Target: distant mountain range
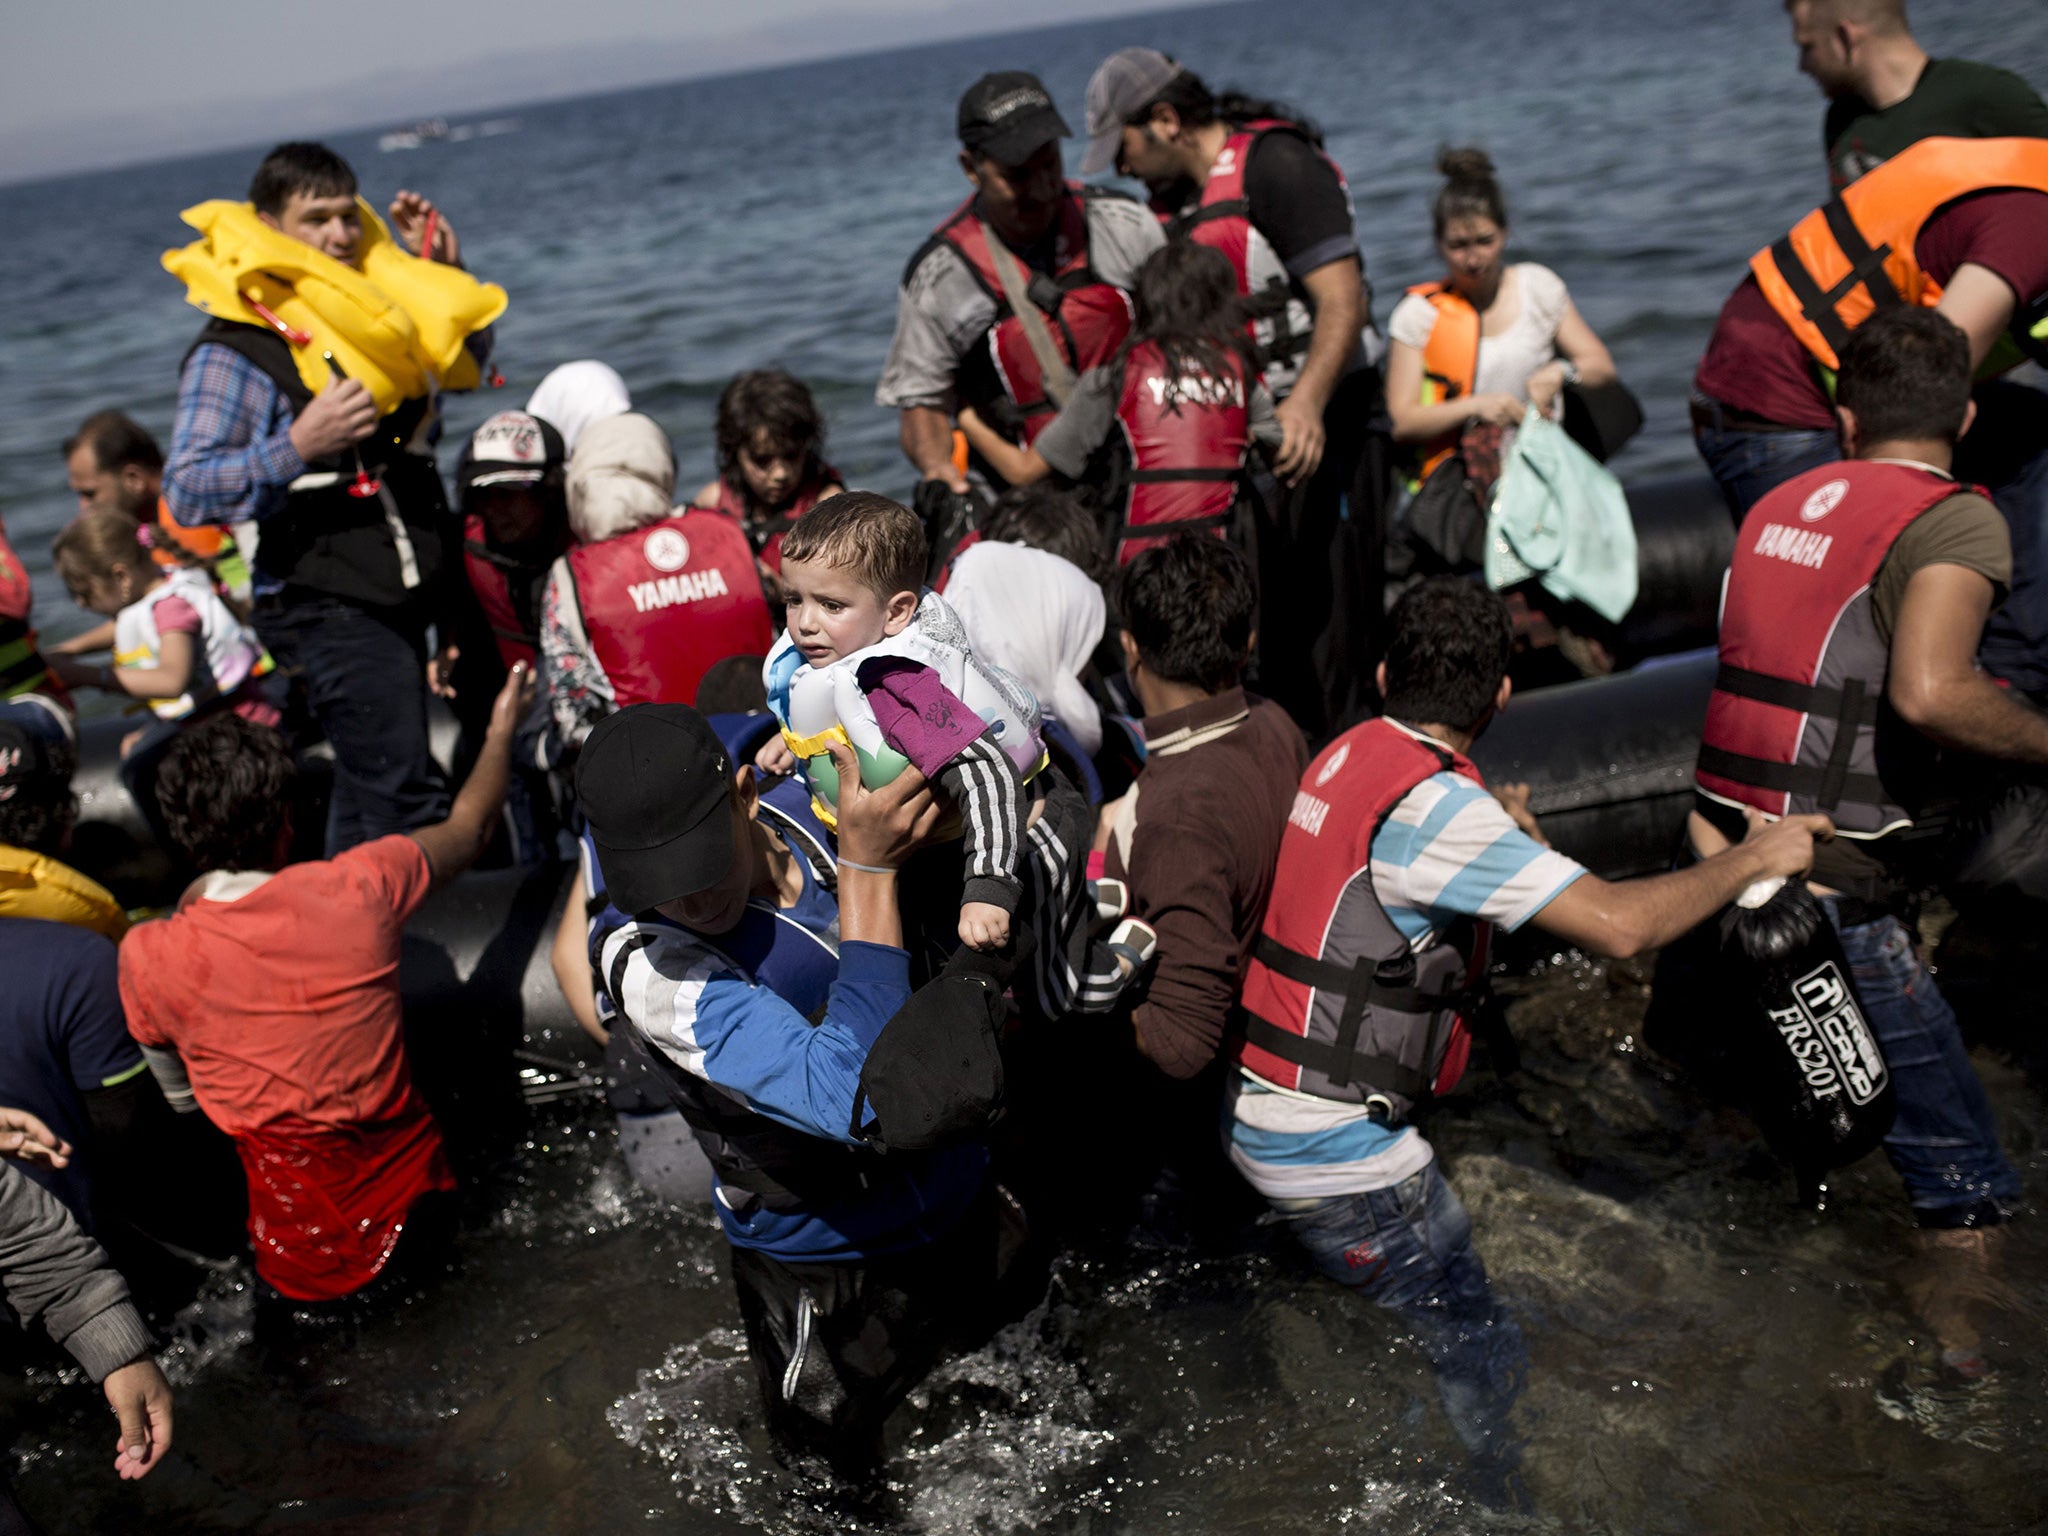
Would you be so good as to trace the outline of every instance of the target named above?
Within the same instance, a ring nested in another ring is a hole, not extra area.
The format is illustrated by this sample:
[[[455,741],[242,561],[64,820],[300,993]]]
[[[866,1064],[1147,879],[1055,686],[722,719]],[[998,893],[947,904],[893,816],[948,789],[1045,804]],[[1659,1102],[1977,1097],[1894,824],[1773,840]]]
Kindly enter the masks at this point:
[[[0,184],[239,147],[250,142],[401,126],[418,120],[467,114],[919,44],[1019,31],[1020,8],[1009,0],[957,0],[941,9],[870,5],[708,36],[649,38],[512,51],[429,67],[391,68],[326,82],[321,92],[230,93],[214,79],[195,79],[192,102],[125,114],[98,110],[72,120],[46,115],[29,121],[0,107]],[[1148,11],[1191,8],[1188,0],[1036,0],[1029,29]]]

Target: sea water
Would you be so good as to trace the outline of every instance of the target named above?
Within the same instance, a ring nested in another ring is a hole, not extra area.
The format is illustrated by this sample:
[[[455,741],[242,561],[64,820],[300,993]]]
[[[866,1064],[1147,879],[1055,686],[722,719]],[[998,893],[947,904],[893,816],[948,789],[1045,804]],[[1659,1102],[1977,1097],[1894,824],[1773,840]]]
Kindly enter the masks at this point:
[[[73,1375],[43,1364],[3,1393],[20,1498],[54,1532],[389,1532],[836,1531],[894,1524],[927,1531],[2008,1531],[2048,1517],[2041,1380],[2048,1244],[2028,1222],[2012,1229],[2007,1304],[1984,1344],[1999,1373],[1974,1390],[1944,1383],[1902,1287],[1908,1216],[1882,1157],[1841,1174],[1825,1218],[1802,1213],[1747,1121],[1716,1106],[1641,1039],[1645,972],[1563,956],[1508,986],[1524,1063],[1511,1079],[1480,1071],[1428,1129],[1474,1218],[1477,1245],[1529,1338],[1533,1369],[1518,1414],[1533,1514],[1476,1506],[1421,1359],[1388,1322],[1306,1271],[1277,1241],[1201,1261],[1139,1248],[1065,1257],[1040,1308],[918,1392],[890,1465],[892,1515],[851,1514],[815,1476],[779,1465],[762,1430],[715,1225],[706,1213],[664,1211],[629,1186],[602,1106],[571,1100],[521,1115],[484,1114],[510,1087],[457,1079],[439,1098],[467,1187],[461,1272],[439,1290],[365,1324],[310,1332],[282,1355],[254,1339],[246,1266],[221,1266],[165,1327],[179,1418],[172,1457],[140,1486],[113,1479],[111,1419]],[[511,291],[498,354],[508,385],[448,402],[451,442],[569,357],[604,357],[676,439],[683,494],[711,478],[714,398],[735,370],[775,362],[809,380],[830,417],[832,457],[853,484],[908,491],[892,418],[871,404],[904,261],[964,192],[951,137],[957,92],[984,69],[1037,69],[1078,128],[1086,76],[1111,48],[1161,45],[1218,83],[1279,97],[1315,117],[1350,179],[1381,323],[1402,287],[1438,274],[1427,222],[1438,145],[1479,142],[1501,166],[1517,254],[1555,267],[1649,409],[1649,427],[1617,466],[1626,477],[1692,466],[1683,394],[1717,308],[1750,254],[1824,196],[1819,97],[1799,74],[1776,0],[1560,3],[1279,0],[1111,21],[485,114],[518,129],[379,154],[377,125],[337,140],[379,207],[402,185],[440,200],[474,269]],[[87,623],[49,575],[47,541],[71,511],[57,444],[92,409],[125,407],[168,443],[178,362],[200,323],[156,258],[188,237],[177,209],[242,191],[263,145],[229,153],[0,190],[0,515],[37,580],[40,622],[60,636]],[[2048,1193],[2037,1003],[1968,980],[2025,974],[2011,949],[1947,965],[2031,1207]],[[2048,10],[2028,0],[1920,0],[1914,20],[1932,50],[2016,67],[2041,86]],[[465,1019],[416,1020],[459,1064]]]

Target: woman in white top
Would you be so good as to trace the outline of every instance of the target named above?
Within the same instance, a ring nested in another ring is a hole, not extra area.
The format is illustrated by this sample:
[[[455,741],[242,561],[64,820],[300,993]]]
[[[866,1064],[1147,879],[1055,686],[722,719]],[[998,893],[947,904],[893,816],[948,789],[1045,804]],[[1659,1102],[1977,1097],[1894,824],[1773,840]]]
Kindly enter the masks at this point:
[[[1508,224],[1502,194],[1490,159],[1478,149],[1446,149],[1439,154],[1438,169],[1447,179],[1432,208],[1435,238],[1449,270],[1444,281],[1412,288],[1391,313],[1386,395],[1396,441],[1432,447],[1425,455],[1425,475],[1473,424],[1512,430],[1529,405],[1556,416],[1562,387],[1570,381],[1592,386],[1615,380],[1615,367],[1605,346],[1573,305],[1563,280],[1538,263],[1503,263]]]

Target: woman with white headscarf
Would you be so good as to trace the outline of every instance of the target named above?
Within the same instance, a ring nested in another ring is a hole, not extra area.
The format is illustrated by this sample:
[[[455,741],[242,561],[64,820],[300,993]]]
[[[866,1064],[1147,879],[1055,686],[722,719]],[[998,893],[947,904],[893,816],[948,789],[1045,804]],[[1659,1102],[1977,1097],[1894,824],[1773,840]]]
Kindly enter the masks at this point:
[[[602,361],[585,359],[562,364],[550,372],[535,389],[526,406],[527,413],[539,417],[557,429],[568,452],[573,452],[583,431],[596,422],[632,411],[629,391],[618,373]]]
[[[733,520],[717,513],[673,508],[676,470],[671,444],[659,425],[643,415],[613,416],[586,427],[570,456],[566,476],[569,524],[578,546],[556,562],[550,574],[542,621],[541,674],[555,726],[554,760],[578,748],[597,723],[618,708],[637,702],[694,702],[705,673],[726,657],[751,657],[754,671],[772,643],[774,627],[747,537]]]
[[[1105,628],[1105,601],[1100,587],[1086,573],[1059,555],[1017,544],[980,542],[963,551],[952,565],[944,597],[958,614],[976,654],[1020,679],[1038,699],[1052,736],[1061,728],[1079,750],[1082,772],[1103,746],[1102,712],[1081,679]]]

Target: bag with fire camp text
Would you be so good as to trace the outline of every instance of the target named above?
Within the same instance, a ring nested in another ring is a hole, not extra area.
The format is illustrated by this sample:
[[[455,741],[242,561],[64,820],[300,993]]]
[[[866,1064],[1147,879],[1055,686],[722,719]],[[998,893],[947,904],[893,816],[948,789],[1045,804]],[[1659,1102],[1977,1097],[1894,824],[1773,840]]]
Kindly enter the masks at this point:
[[[1895,1119],[1895,1091],[1884,1055],[1859,1003],[1841,942],[1817,900],[1800,881],[1764,881],[1746,890],[1724,920],[1722,956],[1740,1012],[1730,1039],[1734,1070],[1747,1087],[1750,1105],[1773,1151],[1796,1171],[1804,1193],[1817,1200],[1822,1174],[1861,1158],[1880,1144]]]

